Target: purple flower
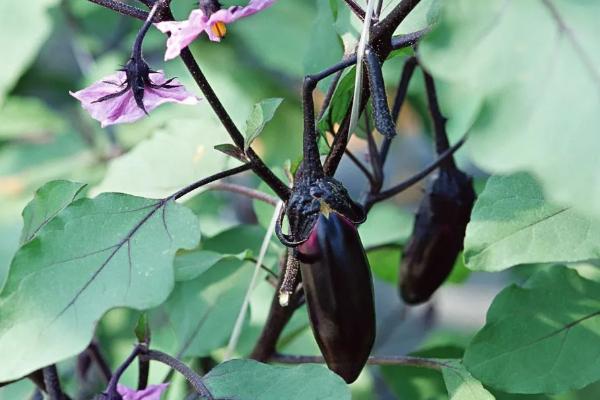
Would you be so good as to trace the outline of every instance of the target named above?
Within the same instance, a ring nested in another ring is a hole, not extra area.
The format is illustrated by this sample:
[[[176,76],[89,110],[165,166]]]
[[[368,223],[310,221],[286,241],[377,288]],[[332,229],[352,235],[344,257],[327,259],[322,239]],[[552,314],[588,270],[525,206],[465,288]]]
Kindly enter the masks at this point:
[[[183,21],[167,21],[156,24],[157,28],[164,33],[171,33],[167,43],[167,50],[165,54],[165,60],[169,60],[178,56],[180,52],[199,36],[202,32],[206,32],[211,41],[220,41],[225,35],[227,30],[226,25],[237,20],[254,14],[272,5],[276,0],[251,0],[246,7],[234,6],[223,10],[217,0],[200,0],[200,8],[191,12],[188,19]]]
[[[118,393],[123,396],[123,400],[160,400],[161,395],[167,388],[168,384],[164,384],[150,385],[145,389],[141,390],[137,390],[131,389],[123,385],[119,384],[117,388]]]
[[[181,83],[173,78],[167,80],[162,71],[152,71],[143,60],[135,62],[133,58],[122,69],[82,90],[70,94],[81,102],[83,107],[92,117],[100,122],[102,127],[114,124],[134,122],[142,117],[155,108],[164,103],[172,102],[191,105],[197,104],[199,99],[185,89]]]

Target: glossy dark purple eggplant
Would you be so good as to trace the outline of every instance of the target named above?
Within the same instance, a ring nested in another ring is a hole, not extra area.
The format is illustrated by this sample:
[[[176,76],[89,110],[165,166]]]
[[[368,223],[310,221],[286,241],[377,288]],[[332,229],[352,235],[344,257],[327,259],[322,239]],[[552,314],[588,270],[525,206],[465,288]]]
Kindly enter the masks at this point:
[[[413,234],[405,250],[400,269],[400,293],[403,300],[409,304],[418,304],[427,301],[449,276],[458,255],[462,249],[465,232],[476,196],[472,186],[471,178],[456,168],[441,168],[437,177],[421,203],[415,220]]]
[[[331,211],[327,216],[320,214],[306,242],[299,246],[298,251],[302,280],[312,329],[322,354],[329,368],[349,383],[355,381],[366,363],[374,342],[376,327],[372,280],[368,261],[355,225],[341,214]]]

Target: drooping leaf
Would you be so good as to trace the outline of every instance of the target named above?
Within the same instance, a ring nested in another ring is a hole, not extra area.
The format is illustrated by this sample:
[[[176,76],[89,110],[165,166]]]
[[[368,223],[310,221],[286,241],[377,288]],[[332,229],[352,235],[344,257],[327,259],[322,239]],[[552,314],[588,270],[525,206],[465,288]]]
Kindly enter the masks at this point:
[[[320,365],[307,364],[290,367],[275,366],[264,364],[251,360],[232,360],[219,365],[208,373],[203,380],[215,398],[233,398],[240,400],[350,400],[350,392],[343,380],[325,367]]]
[[[36,191],[34,198],[23,210],[23,216],[24,224],[20,240],[21,245],[33,239],[39,231],[57,215],[62,210],[76,200],[82,197],[85,184],[61,180],[49,182]]]
[[[465,259],[468,267],[475,270],[498,271],[518,264],[556,262],[575,262],[600,258],[600,225],[594,219],[583,216],[571,208],[555,205],[547,201],[538,183],[527,174],[522,173],[509,176],[490,178],[485,189],[476,202],[467,231],[465,241]]]
[[[248,263],[235,259],[229,259],[217,263],[210,269],[192,280],[177,283],[168,300],[161,306],[151,311],[150,315],[153,346],[174,355],[178,358],[206,356],[216,349],[225,345],[231,333],[244,298],[246,289],[252,273],[252,269]]]
[[[197,219],[190,210],[169,200],[154,200],[107,192],[94,199],[81,199],[68,206],[38,232],[37,236],[20,248],[13,260],[4,286],[0,294],[0,357],[3,361],[0,367],[0,381],[18,378],[34,370],[76,354],[84,349],[92,337],[95,324],[104,313],[114,307],[150,308],[164,301],[172,289],[174,280],[172,262],[176,251],[181,248],[193,248],[199,240],[199,228]]]
[[[471,156],[478,165],[493,173],[504,174],[526,170],[539,179],[549,200],[561,205],[570,206],[585,214],[600,216],[600,187],[589,183],[596,181],[600,163],[596,150],[600,144],[598,133],[600,126],[600,43],[597,39],[600,35],[600,2],[593,1],[546,0],[532,1],[513,1],[495,0],[480,2],[465,0],[445,1],[440,22],[419,46],[419,58],[434,77],[449,83],[449,90],[458,94],[467,90],[470,97],[481,101],[468,144]]]
[[[0,65],[0,106],[3,101],[6,93],[10,90],[23,71],[33,59],[49,34],[51,27],[51,21],[47,11],[59,1],[55,0],[32,0],[23,3],[7,1],[3,1],[0,5],[0,47],[3,61]]]
[[[273,117],[277,109],[283,100],[280,98],[269,98],[261,101],[255,104],[251,112],[246,121],[245,132],[245,141],[244,145],[246,152],[252,143],[260,134],[265,126]]]
[[[451,400],[493,400],[496,398],[483,387],[481,383],[472,377],[462,364],[460,360],[443,360],[444,365],[441,369],[444,381],[446,385],[450,399]]]
[[[600,283],[587,280],[579,276],[576,271],[557,266],[547,271],[541,271],[532,277],[524,287],[511,286],[502,291],[495,299],[488,312],[486,324],[476,335],[466,350],[463,361],[470,373],[484,384],[509,393],[558,393],[573,389],[579,389],[597,380],[600,375],[600,348],[597,341],[600,336]]]

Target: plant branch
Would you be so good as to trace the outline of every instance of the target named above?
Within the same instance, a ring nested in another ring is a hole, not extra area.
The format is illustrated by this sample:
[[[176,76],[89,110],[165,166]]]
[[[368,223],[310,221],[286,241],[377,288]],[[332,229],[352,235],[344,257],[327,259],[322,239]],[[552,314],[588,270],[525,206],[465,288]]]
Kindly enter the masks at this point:
[[[367,361],[367,364],[372,365],[386,365],[405,366],[420,367],[438,370],[445,366],[445,363],[434,359],[406,356],[370,356]],[[270,361],[285,364],[321,363],[325,363],[323,356],[305,356],[291,355],[277,354],[270,358]]]
[[[253,167],[249,164],[243,164],[243,165],[230,169],[223,171],[202,179],[189,185],[185,187],[168,197],[169,198],[178,199],[191,192],[203,186],[213,182],[217,180],[237,174],[249,170]]]
[[[225,191],[238,194],[254,199],[261,201],[274,206],[278,203],[278,199],[268,194],[261,191],[244,186],[232,183],[226,182],[216,182],[218,183],[213,183],[206,186],[207,190]]]
[[[98,345],[96,342],[92,342],[88,347],[87,351],[93,360],[97,365],[100,371],[107,382],[110,381],[112,374],[109,366],[102,354]]]
[[[407,180],[391,188],[376,194],[370,194],[367,199],[364,208],[369,209],[374,203],[382,201],[391,197],[405,190],[424,178],[430,173],[441,165],[447,158],[452,156],[464,143],[466,140],[466,135],[454,145],[441,154],[437,159],[426,167],[424,169]]]
[[[43,378],[47,393],[50,400],[64,400],[65,397],[62,391],[58,374],[57,370],[54,364],[47,367],[43,368],[42,372],[43,374]]]
[[[279,293],[285,278],[285,273],[287,266],[287,261],[290,251],[286,251],[280,261],[280,273],[276,291],[271,304],[267,320],[251,354],[250,358],[263,362],[268,361],[276,352],[276,345],[281,333],[291,318],[296,309],[302,304],[303,292],[299,290],[294,291],[290,297],[288,305],[284,307],[280,305],[279,297]]]
[[[148,12],[145,11],[136,7],[130,6],[119,1],[111,0],[87,0],[91,2],[112,10],[124,15],[139,19],[145,21],[148,16]]]
[[[450,146],[446,131],[446,119],[441,112],[436,92],[434,80],[430,74],[423,70],[423,74],[425,83],[427,97],[429,110],[432,122],[434,127],[436,152],[440,154],[446,151]],[[455,168],[455,165],[453,157],[447,157],[441,165],[441,168]]]
[[[358,4],[353,0],[343,0],[346,4],[351,10],[359,19],[364,20],[365,16],[365,12],[359,4]]]
[[[202,377],[197,374],[185,364],[177,359],[163,352],[156,350],[143,349],[141,357],[150,360],[159,362],[169,366],[184,376],[198,394],[211,400],[215,400],[212,394],[203,382]]]

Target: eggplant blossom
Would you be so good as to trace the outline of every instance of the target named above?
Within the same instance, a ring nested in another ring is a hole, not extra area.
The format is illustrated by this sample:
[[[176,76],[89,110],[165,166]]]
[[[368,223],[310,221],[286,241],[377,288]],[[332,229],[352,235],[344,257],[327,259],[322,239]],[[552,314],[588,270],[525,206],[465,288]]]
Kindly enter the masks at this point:
[[[168,384],[164,384],[150,385],[146,388],[142,390],[137,390],[131,389],[123,385],[119,384],[117,388],[118,393],[121,395],[123,400],[160,400],[162,394],[167,388]]]
[[[142,53],[142,42],[151,24],[156,8],[155,6],[149,15],[148,19],[140,31],[135,41],[129,61],[119,70],[84,89],[70,94],[81,102],[83,107],[92,117],[100,122],[102,127],[120,123],[129,123],[138,120],[163,103],[171,102],[192,105],[197,104],[199,99],[187,91],[180,82],[173,78],[167,79],[162,71],[155,71],[151,69],[144,59]]]
[[[276,0],[250,0],[247,6],[232,6],[224,10],[218,0],[199,0],[199,8],[191,12],[187,20],[181,21],[165,21],[156,24],[156,27],[164,33],[169,33],[170,36],[167,42],[167,50],[165,54],[165,60],[169,60],[179,56],[180,52],[198,37],[201,33],[206,32],[210,40],[218,42],[226,35],[227,31],[226,25],[240,19],[257,13],[271,6]]]

